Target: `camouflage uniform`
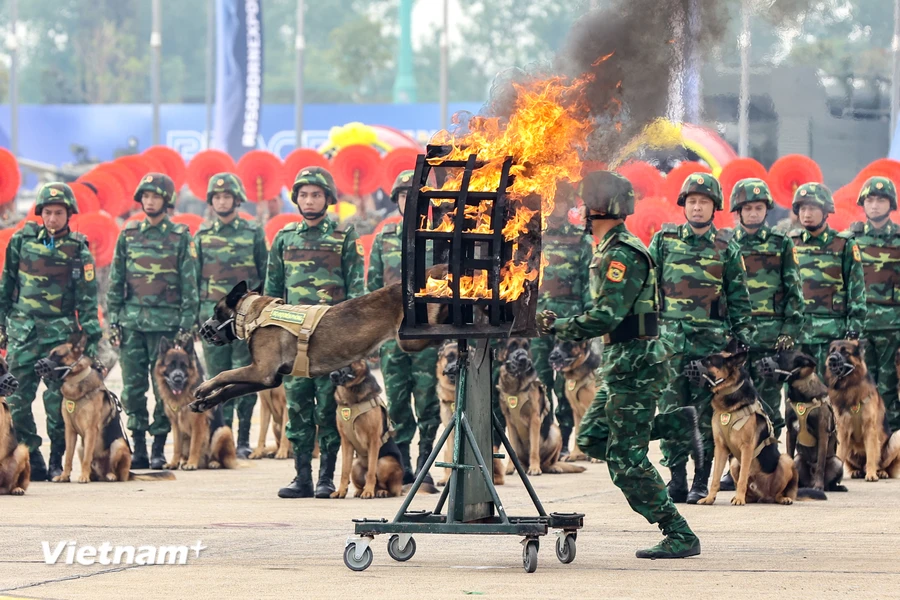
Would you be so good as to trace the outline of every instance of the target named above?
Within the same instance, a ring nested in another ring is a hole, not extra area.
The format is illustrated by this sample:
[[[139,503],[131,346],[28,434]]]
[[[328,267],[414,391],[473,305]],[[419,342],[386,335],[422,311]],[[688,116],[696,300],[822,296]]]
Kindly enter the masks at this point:
[[[546,261],[540,284],[540,293],[537,306],[538,311],[549,310],[560,316],[571,316],[583,313],[592,303],[589,275],[589,268],[591,264],[593,237],[585,234],[583,228],[574,226],[563,215],[562,222],[552,223],[542,234],[542,260]],[[532,340],[531,350],[536,370],[546,389],[554,392],[557,399],[556,416],[563,434],[564,443],[563,450],[567,452],[569,435],[574,425],[572,411],[564,392],[564,377],[557,376],[549,364],[549,355],[555,344],[554,336],[544,336]],[[570,203],[569,195],[557,198],[557,202]]]
[[[755,232],[750,232],[741,224],[735,229],[734,238],[740,247],[747,273],[747,282],[752,308],[752,319],[756,329],[752,336],[748,364],[751,376],[762,400],[763,405],[773,425],[776,439],[780,437],[784,422],[781,408],[783,385],[771,379],[762,377],[756,371],[756,364],[759,359],[772,354],[779,340],[798,340],[803,324],[803,303],[802,286],[793,243],[787,235],[773,230],[764,222]],[[745,179],[735,184],[730,201],[732,212],[739,212],[742,206],[751,202],[764,202],[770,210],[775,203],[766,183],[758,179]]]
[[[671,350],[670,381],[660,401],[660,412],[666,413],[685,405],[697,407],[707,465],[696,465],[694,487],[707,476],[713,454],[711,394],[708,389],[692,386],[682,371],[689,362],[723,350],[731,336],[748,345],[754,327],[750,321],[751,307],[740,247],[729,230],[718,231],[713,224],[703,235],[695,235],[689,224],[676,225],[666,224],[652,239],[649,250],[659,270],[658,274],[662,297],[661,334]],[[673,479],[682,475],[689,455],[688,436],[676,431],[664,431],[662,437],[663,464],[673,470]],[[722,208],[721,189],[717,180],[709,175],[694,174],[686,179],[678,204],[684,207],[684,200],[689,193],[700,193],[712,198],[718,210]]]
[[[854,235],[860,250],[866,286],[866,318],[864,335],[868,342],[865,352],[868,369],[877,383],[878,389],[885,403],[889,424],[892,431],[900,430],[900,403],[898,397],[895,358],[900,345],[900,226],[889,220],[879,229],[871,221],[853,223],[848,231]],[[862,206],[866,197],[872,195],[884,197],[890,201],[892,211],[897,209],[896,189],[891,180],[875,176],[866,182],[860,192],[858,203]]]
[[[613,482],[621,489],[633,510],[661,528],[668,539],[652,549],[638,553],[638,557],[659,558],[699,554],[699,542],[669,497],[664,482],[647,457],[657,399],[663,391],[667,378],[666,364],[667,352],[655,332],[660,306],[654,265],[646,247],[621,222],[607,232],[594,251],[590,269],[590,281],[593,303],[583,315],[555,320],[555,336],[565,340],[583,340],[605,335],[600,385],[595,399],[582,420],[577,441],[579,447],[593,457],[606,460]],[[633,213],[634,198],[630,183],[619,175],[595,171],[584,180],[581,194],[589,209],[623,217]]]
[[[216,217],[214,222],[202,225],[194,238],[198,256],[200,313],[201,319],[212,315],[216,303],[241,281],[246,281],[251,290],[264,282],[268,252],[263,229],[255,222],[237,216],[228,225]],[[209,378],[224,371],[250,365],[251,358],[247,342],[238,339],[230,345],[216,346],[203,343],[204,355]],[[238,446],[249,450],[249,430],[257,394],[252,394],[230,400],[223,405],[225,423],[231,428],[233,421],[233,414],[236,408],[239,423]],[[207,198],[209,204],[216,193],[230,193],[234,198],[234,210],[247,199],[240,179],[232,173],[220,173],[212,177],[209,182]]]
[[[362,246],[352,225],[344,229],[327,216],[313,228],[307,221],[289,224],[275,236],[269,253],[264,293],[269,296],[283,299],[287,304],[337,304],[364,294],[364,263]],[[328,375],[314,378],[286,377],[285,385],[288,407],[287,437],[292,443],[298,467],[313,453],[317,425],[319,428],[319,443],[324,465],[326,456],[332,461],[340,446],[340,439],[335,419],[336,413],[334,388]],[[333,182],[326,170],[309,168],[300,172],[294,185],[293,198],[302,185],[317,185],[328,191],[329,202],[334,199]]]
[[[186,225],[173,223],[167,215],[155,226],[148,220],[128,222],[118,238],[110,274],[108,304],[110,325],[115,329],[121,328],[120,353],[123,382],[122,402],[128,417],[127,426],[132,432],[139,447],[144,440],[144,431],[154,436],[154,456],[159,458],[170,427],[155,380],[150,376],[156,402],[151,426],[147,409],[148,378],[156,361],[159,342],[163,336],[171,340],[181,331],[189,331],[196,322],[198,305],[196,248]],[[155,192],[165,199],[167,205],[174,205],[174,185],[166,175],[151,173],[144,178],[135,192],[135,200],[139,202],[144,191]]]
[[[800,269],[805,307],[805,325],[801,339],[804,351],[815,359],[821,372],[825,369],[828,347],[833,340],[842,338],[849,332],[862,333],[866,317],[866,294],[864,274],[860,252],[852,233],[839,233],[827,225],[818,237],[803,228],[790,233],[795,246]],[[798,214],[801,205],[808,202],[823,209],[825,216],[834,212],[833,202],[829,191],[824,185],[812,183],[803,185],[796,191],[793,203],[794,213]]]
[[[13,235],[7,248],[0,286],[0,323],[4,348],[9,337],[8,367],[19,383],[17,391],[7,398],[15,431],[19,441],[29,446],[37,470],[31,474],[35,480],[46,479],[46,470],[39,452],[41,443],[31,409],[40,381],[34,370],[34,362],[47,356],[52,348],[66,341],[70,334],[81,329],[88,337],[86,353],[93,356],[102,333],[97,318],[97,287],[94,263],[85,236],[69,230],[55,238],[44,226],[26,221],[24,228]],[[49,381],[43,396],[51,448],[50,471],[60,467],[65,445],[65,434],[61,411],[61,382]],[[52,183],[42,187],[38,193],[35,214],[39,216],[44,206],[62,204],[69,208],[70,215],[78,212],[74,194],[66,184]]]
[[[404,468],[408,480],[411,474],[409,446],[418,426],[419,438],[418,467],[431,452],[440,420],[440,407],[436,392],[436,376],[437,348],[429,348],[421,352],[410,354],[402,351],[395,340],[388,340],[380,348],[381,366],[389,408],[389,416],[395,427],[395,440],[399,447],[405,463]],[[371,251],[366,289],[370,292],[401,282],[402,224],[392,223],[387,225],[375,237]],[[399,175],[392,189],[392,198],[396,203],[399,192],[411,190],[413,171],[405,171]],[[410,394],[415,398],[415,417],[410,406]]]

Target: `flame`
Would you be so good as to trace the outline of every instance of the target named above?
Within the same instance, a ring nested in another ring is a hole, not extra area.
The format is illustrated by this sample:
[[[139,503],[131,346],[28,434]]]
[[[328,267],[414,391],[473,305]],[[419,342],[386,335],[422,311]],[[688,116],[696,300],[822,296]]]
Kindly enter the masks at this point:
[[[521,205],[517,210],[513,217],[509,219],[502,231],[505,241],[511,241],[528,232],[528,225],[534,215],[538,211],[529,209]]]
[[[527,263],[509,261],[505,267],[501,269],[501,279],[499,284],[500,294],[500,299],[509,302],[514,301],[523,293],[526,281],[534,281],[538,276],[538,272],[529,268]],[[472,276],[465,275],[460,278],[460,297],[466,299],[491,299],[493,295],[491,290],[488,286],[489,281],[487,271],[483,270],[476,270]],[[441,298],[452,298],[451,284],[452,280],[452,275],[448,273],[444,279],[428,278],[425,287],[415,295],[419,297],[425,296]]]
[[[500,298],[508,302],[517,299],[524,291],[525,281],[534,281],[539,276],[538,272],[532,269],[530,271],[527,263],[518,263],[514,261],[510,261],[501,271],[500,292]]]

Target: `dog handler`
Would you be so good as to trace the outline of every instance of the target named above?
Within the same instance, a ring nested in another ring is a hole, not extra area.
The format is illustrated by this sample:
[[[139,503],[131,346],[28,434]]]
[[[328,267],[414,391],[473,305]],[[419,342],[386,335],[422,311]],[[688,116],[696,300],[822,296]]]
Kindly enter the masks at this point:
[[[665,537],[657,546],[635,553],[638,558],[682,558],[701,554],[700,542],[674,505],[660,476],[647,457],[649,443],[653,436],[656,402],[667,382],[667,352],[658,336],[659,298],[654,264],[645,246],[625,227],[625,218],[634,212],[634,192],[629,181],[617,174],[605,171],[589,173],[582,183],[580,193],[589,212],[588,223],[599,240],[590,269],[593,305],[585,314],[559,320],[551,310],[538,313],[538,324],[542,334],[553,334],[564,340],[582,340],[605,335],[601,383],[594,401],[582,420],[577,443],[588,455],[607,461],[612,480],[621,489],[632,508],[652,523],[657,523]],[[658,416],[663,419],[679,418],[684,414],[693,413],[694,441],[699,446],[695,410],[682,410]]]

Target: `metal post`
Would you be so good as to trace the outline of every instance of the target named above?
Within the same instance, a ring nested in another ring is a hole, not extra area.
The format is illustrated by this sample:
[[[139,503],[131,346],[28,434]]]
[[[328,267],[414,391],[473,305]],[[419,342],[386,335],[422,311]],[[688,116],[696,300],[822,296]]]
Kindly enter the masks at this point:
[[[298,0],[297,5],[295,42],[296,66],[295,107],[295,129],[296,141],[295,146],[298,148],[302,147],[303,117],[304,95],[304,65],[305,35],[304,16],[305,4],[304,0]]]
[[[895,0],[894,5],[894,32],[892,42],[893,64],[893,69],[891,91],[891,137],[896,131],[900,114],[900,0]]]
[[[684,84],[685,62],[686,13],[683,4],[677,3],[672,5],[670,20],[672,27],[672,37],[674,41],[672,48],[674,54],[671,69],[667,95],[668,96],[667,117],[672,122],[679,123],[683,121],[685,111],[683,89]]]
[[[701,50],[698,42],[701,32],[701,9],[699,0],[688,0],[685,31],[684,82],[683,92],[685,109],[684,120],[689,123],[699,123],[702,111],[702,105]]]
[[[213,124],[214,87],[215,65],[215,54],[216,0],[207,0],[207,25],[206,68],[206,88],[205,92],[206,112],[206,148],[210,148]]]
[[[442,31],[440,39],[440,93],[441,129],[447,129],[449,122],[448,108],[449,100],[449,0],[443,0],[443,20]]]
[[[742,25],[739,40],[741,63],[741,70],[739,104],[738,126],[739,148],[738,152],[741,157],[749,157],[749,117],[750,95],[750,56],[751,40],[750,17],[751,8],[749,0],[743,0],[741,10]]]
[[[161,35],[160,0],[152,0],[152,31],[150,40],[151,52],[151,91],[152,113],[152,144],[156,145],[160,143],[160,71],[161,47]]]
[[[393,97],[394,103],[416,103],[416,85],[413,64],[413,54],[411,38],[413,0],[400,0],[399,15],[400,34],[398,46],[397,65],[397,74],[393,91]]]
[[[11,60],[10,67],[9,92],[10,98],[10,135],[11,151],[14,156],[18,157],[18,91],[17,68],[18,63],[17,56],[17,40],[16,36],[17,20],[17,0],[10,0],[10,26],[11,30],[7,40],[7,47],[9,51]]]

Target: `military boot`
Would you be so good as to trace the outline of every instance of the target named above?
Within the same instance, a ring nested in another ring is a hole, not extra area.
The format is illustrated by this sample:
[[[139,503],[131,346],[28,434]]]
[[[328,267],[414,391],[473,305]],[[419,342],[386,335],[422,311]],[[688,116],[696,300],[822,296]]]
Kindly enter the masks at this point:
[[[251,424],[249,419],[241,419],[239,423],[237,444],[236,451],[237,457],[241,459],[248,459],[252,451],[249,443],[250,427]]]
[[[144,431],[132,431],[133,443],[132,462],[131,467],[134,469],[147,469],[150,467],[146,444],[145,433]]]
[[[700,541],[680,515],[665,524],[661,522],[659,526],[665,536],[663,540],[653,547],[635,552],[637,558],[662,559],[682,558],[699,555],[701,551]]]
[[[30,481],[48,481],[48,473],[45,461],[39,448],[38,448],[30,452],[30,462],[31,470]]]
[[[65,447],[64,442],[52,442],[48,468],[48,480],[52,481],[56,477],[62,474],[63,468],[62,463]]]
[[[732,476],[730,469],[726,469],[724,476],[720,479],[720,491],[736,491],[736,485],[735,481]]]
[[[411,468],[410,447],[410,443],[408,442],[398,444],[399,451],[402,459],[403,473],[403,477],[402,481],[403,485],[412,484],[415,480],[415,476]]]
[[[307,453],[305,454],[295,454],[295,464],[296,476],[292,482],[286,487],[279,489],[278,494],[279,498],[310,498],[314,496],[314,492],[311,471],[311,455]]]
[[[562,448],[560,453],[560,457],[564,457],[570,454],[569,446],[569,442],[572,431],[571,427],[565,426],[567,427],[560,427],[561,434],[562,440]]]
[[[699,427],[699,416],[695,407],[691,406],[680,408],[680,413],[686,421],[687,429],[690,433],[689,440],[690,438],[691,455],[696,464],[701,464],[705,462],[707,458],[705,452],[702,438]]]
[[[336,491],[333,480],[336,461],[336,451],[320,451],[320,466],[317,483],[315,490],[315,498],[330,498],[332,493]]]
[[[701,499],[709,495],[708,487],[708,483],[711,467],[711,461],[705,461],[702,463],[695,463],[695,467],[694,476],[691,488],[686,500],[688,504],[696,504]]]
[[[669,496],[673,503],[683,503],[687,500],[688,493],[686,469],[686,465],[681,465],[670,468],[671,478],[667,485],[667,489]]]
[[[164,448],[166,441],[167,435],[166,433],[154,436],[154,440],[152,445],[150,461],[150,468],[156,470],[160,470],[164,468],[167,461],[164,452]]]
[[[421,444],[420,442],[419,454],[417,458],[417,465],[415,475],[417,477],[425,464],[431,452],[432,448],[432,444]],[[433,479],[429,472],[427,472],[423,480],[423,484],[434,485]]]

